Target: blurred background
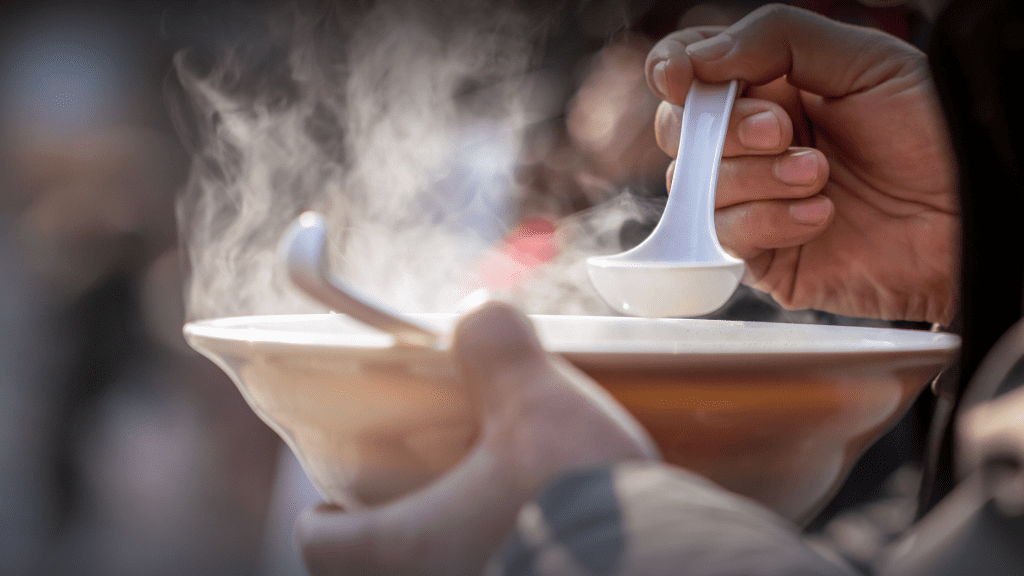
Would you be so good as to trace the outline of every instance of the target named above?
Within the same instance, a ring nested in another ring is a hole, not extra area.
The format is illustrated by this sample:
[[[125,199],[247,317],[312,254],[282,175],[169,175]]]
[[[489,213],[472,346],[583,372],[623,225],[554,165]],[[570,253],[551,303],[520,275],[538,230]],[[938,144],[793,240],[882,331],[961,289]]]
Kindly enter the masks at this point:
[[[4,574],[157,575],[304,574],[291,537],[296,512],[319,498],[273,433],[255,417],[227,377],[182,341],[184,278],[188,275],[175,224],[175,196],[186,186],[192,153],[187,123],[167,112],[176,106],[172,57],[181,50],[211,51],[282,3],[176,2],[154,0],[131,2],[0,2],[0,571]],[[762,2],[637,1],[584,0],[519,5],[546,29],[532,66],[545,72],[541,112],[533,118],[519,156],[516,181],[528,191],[520,208],[525,229],[541,235],[560,219],[625,191],[655,206],[666,196],[664,177],[668,160],[655,145],[652,123],[656,102],[643,79],[643,63],[652,42],[682,26],[732,23]],[[887,540],[910,522],[927,406],[919,407],[872,451],[835,504],[810,526],[820,542],[857,561],[868,561]],[[919,45],[927,39],[930,8],[890,1],[807,0],[795,3],[843,21],[881,28]],[[717,317],[820,322],[842,321],[815,313],[783,313],[762,295],[745,291]],[[656,211],[617,228],[624,245],[639,243],[658,217]],[[893,505],[873,516],[855,508],[860,502],[881,499]],[[357,13],[375,2],[340,3]],[[325,2],[306,2],[302,10],[325,10]]]

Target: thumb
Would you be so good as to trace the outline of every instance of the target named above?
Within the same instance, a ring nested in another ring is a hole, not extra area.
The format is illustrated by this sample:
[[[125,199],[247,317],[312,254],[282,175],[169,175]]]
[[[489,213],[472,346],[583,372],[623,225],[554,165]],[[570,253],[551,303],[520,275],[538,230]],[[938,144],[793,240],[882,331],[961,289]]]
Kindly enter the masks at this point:
[[[486,305],[462,318],[454,330],[452,345],[457,364],[465,381],[485,410],[507,405],[512,397],[516,394],[520,384],[531,375],[550,369],[547,355],[535,334],[531,321],[524,315],[507,304],[495,302]]]
[[[640,423],[609,392],[564,358],[550,354],[543,349],[529,318],[505,303],[490,303],[463,318],[454,331],[453,351],[464,380],[480,406],[485,435],[489,424],[508,423],[509,415],[518,423],[532,422],[527,433],[521,431],[520,440],[530,437],[535,443],[536,453],[548,456],[554,451],[565,449],[573,454],[545,460],[539,456],[537,469],[556,464],[561,468],[573,462],[577,465],[590,465],[628,458],[659,458],[658,448]],[[586,430],[586,438],[570,442],[579,430]],[[548,432],[562,442],[552,442],[544,438]],[[548,478],[544,473],[529,481],[539,481]],[[532,456],[528,453],[522,456],[524,460]]]
[[[839,23],[809,11],[785,5],[770,5],[754,11],[717,35],[686,45],[685,49],[695,76],[706,82],[717,83],[738,78],[756,86],[761,85],[786,75],[789,83],[798,88],[828,98],[841,97],[870,89],[889,80],[927,68],[918,64],[925,59],[924,54],[907,43],[879,30]]]

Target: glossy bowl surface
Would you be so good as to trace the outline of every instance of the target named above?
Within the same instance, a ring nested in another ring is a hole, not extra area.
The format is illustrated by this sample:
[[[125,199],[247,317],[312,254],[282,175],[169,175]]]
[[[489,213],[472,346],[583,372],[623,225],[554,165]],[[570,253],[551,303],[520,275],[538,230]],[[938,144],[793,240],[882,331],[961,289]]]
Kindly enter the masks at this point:
[[[608,389],[652,434],[666,460],[702,474],[728,488],[758,500],[794,521],[803,522],[828,501],[861,453],[903,414],[915,396],[952,359],[960,340],[951,334],[893,329],[682,319],[654,319],[589,316],[531,316],[546,349],[561,354]],[[476,437],[477,423],[447,350],[396,346],[392,338],[338,314],[222,318],[188,323],[183,330],[189,343],[228,372],[253,410],[283,437],[326,498],[352,507],[381,503],[427,483],[454,465],[468,450]],[[457,319],[451,315],[416,315],[446,333]]]

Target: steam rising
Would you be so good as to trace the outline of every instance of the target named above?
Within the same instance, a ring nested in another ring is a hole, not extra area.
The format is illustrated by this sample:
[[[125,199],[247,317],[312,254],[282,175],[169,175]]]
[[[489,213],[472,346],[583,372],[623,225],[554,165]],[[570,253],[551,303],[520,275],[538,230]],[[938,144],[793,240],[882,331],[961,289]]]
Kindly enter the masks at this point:
[[[333,267],[351,283],[398,308],[409,311],[453,311],[474,287],[474,266],[517,220],[525,191],[516,183],[514,172],[526,129],[537,120],[530,73],[535,45],[529,21],[508,10],[486,13],[466,5],[430,15],[408,4],[391,3],[358,15],[331,12],[313,17],[291,10],[274,15],[247,41],[227,46],[209,63],[188,52],[177,55],[176,68],[184,96],[179,103],[195,155],[187,188],[179,204],[179,222],[187,249],[192,278],[186,299],[190,318],[313,311],[321,310],[290,286],[277,260],[276,245],[287,224],[305,209],[322,211],[332,226]],[[559,228],[563,254],[516,294],[506,295],[530,312],[602,313],[608,310],[590,290],[582,255],[620,250],[616,233],[624,218],[644,217],[647,209],[621,196],[612,217],[606,212],[582,214]]]

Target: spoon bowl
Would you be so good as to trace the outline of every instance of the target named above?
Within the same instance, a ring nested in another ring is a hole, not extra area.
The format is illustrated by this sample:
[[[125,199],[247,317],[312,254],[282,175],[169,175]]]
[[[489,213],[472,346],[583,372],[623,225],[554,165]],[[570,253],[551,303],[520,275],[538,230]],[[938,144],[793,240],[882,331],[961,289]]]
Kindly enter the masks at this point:
[[[613,257],[596,257],[588,260],[590,277],[595,286],[600,286],[603,299],[620,313],[647,318],[692,317],[710,313],[724,305],[740,283],[745,270],[744,262],[708,263],[680,265],[671,262],[618,260]]]
[[[593,285],[607,303],[622,314],[645,317],[693,317],[711,313],[724,304],[739,285],[745,270],[744,262],[727,254],[718,241],[714,223],[714,204],[718,171],[730,114],[738,89],[738,81],[713,86],[695,80],[690,89],[683,112],[679,148],[671,191],[662,219],[647,239],[635,248],[617,255],[592,257],[588,261],[588,271]]]

